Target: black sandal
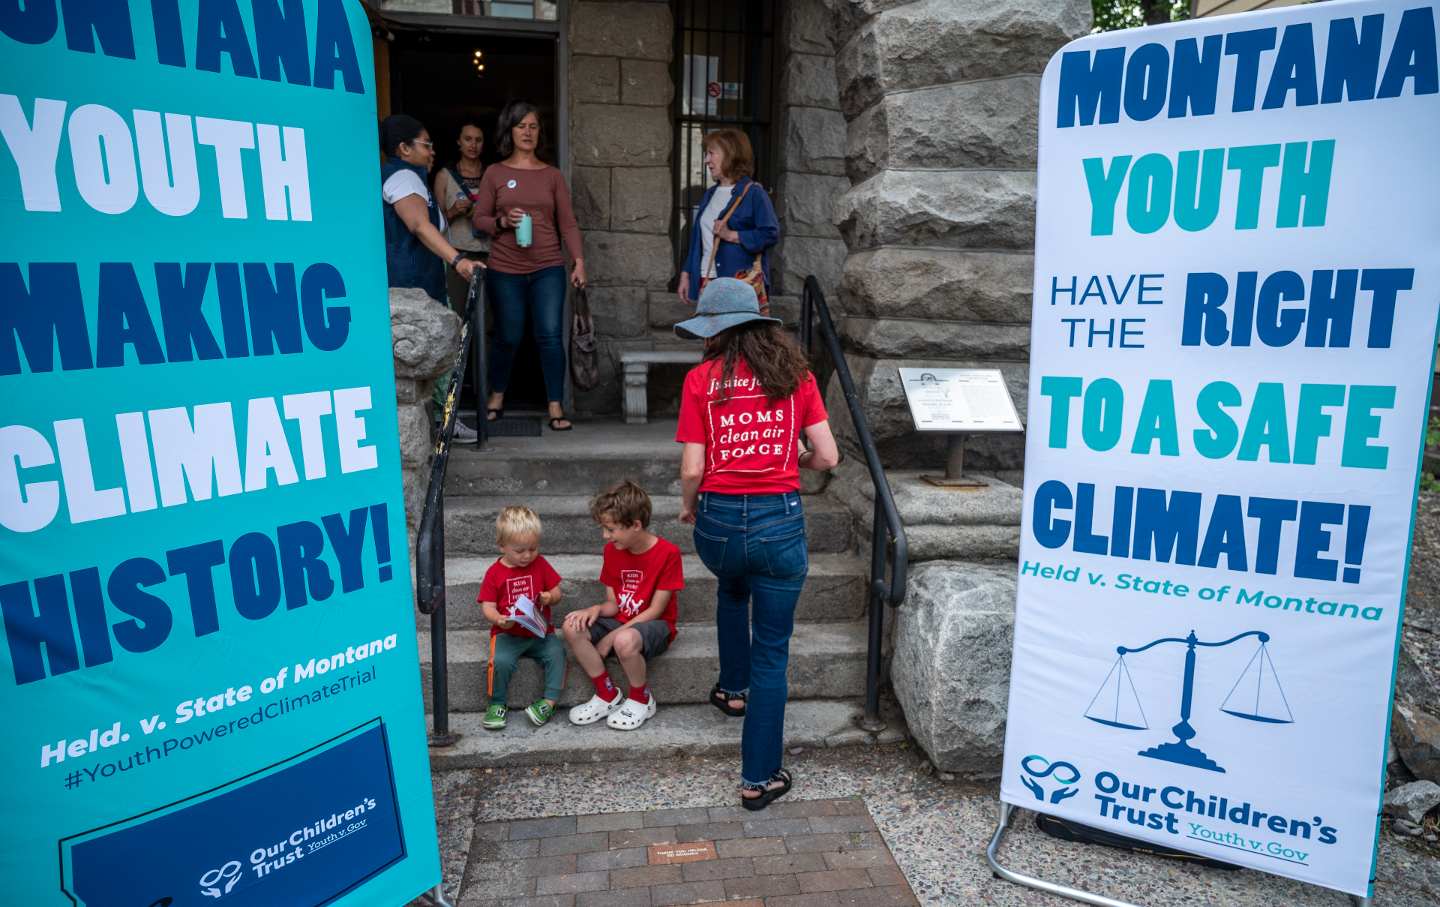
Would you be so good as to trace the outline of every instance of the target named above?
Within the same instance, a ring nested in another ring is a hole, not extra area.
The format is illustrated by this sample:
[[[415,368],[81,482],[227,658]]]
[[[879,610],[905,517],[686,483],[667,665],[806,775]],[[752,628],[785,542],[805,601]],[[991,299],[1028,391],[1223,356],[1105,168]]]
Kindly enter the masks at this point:
[[[487,408],[487,421],[498,421],[504,418],[504,406],[497,408]]]
[[[792,777],[786,769],[780,769],[772,775],[759,796],[747,799],[742,793],[741,800],[742,806],[746,809],[752,811],[764,810],[770,803],[790,792],[792,785]],[[772,788],[768,786],[777,782],[781,783],[782,787]]]
[[[717,684],[711,689],[709,702],[726,715],[732,717],[743,717],[746,713],[746,707],[743,705],[737,708],[729,704],[733,700],[746,701],[747,697],[746,693],[730,693],[724,690]]]
[[[561,416],[559,417],[551,417],[549,420],[549,426],[552,431],[560,432],[573,430],[573,423],[559,428],[556,423],[561,421],[570,422],[567,416]]]

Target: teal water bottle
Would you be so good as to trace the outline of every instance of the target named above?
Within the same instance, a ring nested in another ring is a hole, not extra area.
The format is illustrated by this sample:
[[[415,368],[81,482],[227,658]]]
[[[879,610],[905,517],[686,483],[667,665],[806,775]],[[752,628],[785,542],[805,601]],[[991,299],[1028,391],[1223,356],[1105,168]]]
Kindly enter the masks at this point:
[[[516,227],[516,241],[518,246],[522,248],[526,248],[530,247],[532,243],[533,225],[532,218],[528,213],[524,213]]]

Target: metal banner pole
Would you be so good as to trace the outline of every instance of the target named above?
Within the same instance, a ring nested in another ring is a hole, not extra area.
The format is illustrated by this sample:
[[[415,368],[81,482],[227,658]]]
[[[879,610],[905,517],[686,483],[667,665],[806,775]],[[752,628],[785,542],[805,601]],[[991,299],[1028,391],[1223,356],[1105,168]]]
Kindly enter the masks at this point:
[[[1059,896],[1102,907],[1140,907],[1131,903],[1093,894],[1074,888],[1050,882],[1007,869],[998,862],[997,852],[1015,807],[1002,801],[1000,805],[999,824],[986,851],[986,859],[996,876],[1007,881]]]
[[[986,860],[997,877],[1009,882],[1100,907],[1141,907],[1132,903],[1094,894],[1013,871],[1002,866],[998,859],[998,849],[1016,807],[1001,800],[998,826],[986,851]],[[1373,898],[1350,895],[1354,907],[1373,907]]]

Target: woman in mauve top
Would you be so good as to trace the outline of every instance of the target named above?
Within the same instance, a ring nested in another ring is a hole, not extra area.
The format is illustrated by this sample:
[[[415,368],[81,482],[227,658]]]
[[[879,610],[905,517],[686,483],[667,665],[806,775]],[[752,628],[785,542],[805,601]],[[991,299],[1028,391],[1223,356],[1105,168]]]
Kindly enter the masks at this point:
[[[559,171],[536,157],[541,132],[537,107],[518,100],[508,105],[499,115],[497,149],[506,159],[484,171],[472,217],[473,226],[492,237],[486,288],[495,318],[495,333],[489,371],[490,394],[487,419],[501,418],[516,349],[523,338],[527,316],[532,322],[546,388],[551,430],[566,431],[573,427],[562,410],[566,359],[563,316],[566,288],[564,248],[575,262],[569,281],[578,288],[586,285],[582,242],[567,186]],[[518,244],[515,230],[527,213],[532,221],[532,243],[526,248]]]
[[[743,716],[741,804],[757,811],[791,790],[791,777],[782,767],[786,675],[795,608],[808,571],[808,545],[799,487],[799,469],[830,470],[838,461],[838,453],[816,382],[802,351],[776,318],[760,316],[756,292],[744,281],[722,277],[710,281],[700,294],[695,317],[674,326],[678,336],[705,339],[705,358],[685,377],[676,440],[682,443],[680,521],[694,524],[694,544],[701,561],[718,578],[716,620],[720,672],[709,701],[727,715]]]

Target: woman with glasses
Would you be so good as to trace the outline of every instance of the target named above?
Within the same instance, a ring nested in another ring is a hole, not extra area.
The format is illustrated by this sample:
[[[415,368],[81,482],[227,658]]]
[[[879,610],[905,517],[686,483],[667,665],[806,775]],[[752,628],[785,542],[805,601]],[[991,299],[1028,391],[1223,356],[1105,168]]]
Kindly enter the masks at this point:
[[[442,304],[446,297],[445,263],[449,264],[468,282],[476,269],[485,265],[468,259],[448,242],[443,232],[446,227],[445,218],[427,187],[429,169],[434,160],[434,148],[426,128],[413,117],[397,113],[383,120],[380,128],[381,146],[387,157],[382,166],[382,196],[384,203],[384,224],[389,286],[419,288]]]

